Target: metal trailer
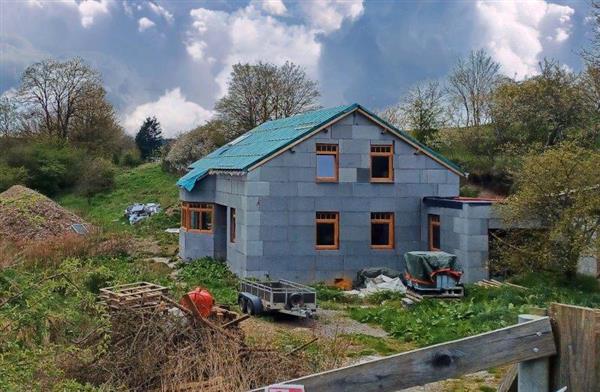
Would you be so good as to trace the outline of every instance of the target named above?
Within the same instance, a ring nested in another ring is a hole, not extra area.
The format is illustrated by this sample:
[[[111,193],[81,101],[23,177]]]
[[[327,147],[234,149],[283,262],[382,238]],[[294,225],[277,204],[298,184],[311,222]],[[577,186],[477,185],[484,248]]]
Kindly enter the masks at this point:
[[[253,281],[245,279],[241,279],[238,297],[238,303],[241,310],[245,313],[253,315],[265,312],[276,312],[283,313],[305,318],[313,316],[317,308],[316,290],[308,286],[282,279],[275,281]]]

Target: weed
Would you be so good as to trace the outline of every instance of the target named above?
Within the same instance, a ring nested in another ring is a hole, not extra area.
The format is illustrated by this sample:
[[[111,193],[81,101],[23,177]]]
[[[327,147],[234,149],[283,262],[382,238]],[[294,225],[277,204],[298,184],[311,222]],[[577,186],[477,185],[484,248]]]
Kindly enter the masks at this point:
[[[199,286],[208,289],[219,303],[232,305],[237,303],[237,292],[238,280],[237,276],[230,271],[225,262],[218,261],[208,258],[204,258],[188,263],[184,263],[178,273],[178,278],[185,286],[186,291]]]

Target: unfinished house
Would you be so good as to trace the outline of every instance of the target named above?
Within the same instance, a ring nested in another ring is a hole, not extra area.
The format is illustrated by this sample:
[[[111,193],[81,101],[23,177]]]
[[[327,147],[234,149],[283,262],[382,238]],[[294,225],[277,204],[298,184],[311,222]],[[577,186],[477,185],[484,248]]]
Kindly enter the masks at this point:
[[[325,281],[354,277],[357,271],[365,267],[384,266],[403,271],[406,251],[440,249],[457,255],[465,271],[465,281],[474,281],[486,277],[487,249],[480,234],[487,226],[477,207],[459,200],[459,178],[464,175],[459,167],[357,104],[318,110],[264,123],[192,164],[188,173],[179,180],[182,216],[180,235],[180,256],[190,260],[206,256],[226,260],[231,269],[240,276],[285,278],[302,282]]]

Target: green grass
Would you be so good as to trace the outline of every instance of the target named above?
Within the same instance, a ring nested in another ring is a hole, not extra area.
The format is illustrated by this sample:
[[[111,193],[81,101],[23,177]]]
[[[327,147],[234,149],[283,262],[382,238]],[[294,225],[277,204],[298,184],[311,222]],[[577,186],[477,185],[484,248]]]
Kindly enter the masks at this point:
[[[524,277],[516,281],[531,289],[521,290],[507,287],[497,288],[483,288],[476,286],[468,286],[466,298],[459,300],[442,300],[428,299],[414,305],[410,310],[406,310],[399,301],[391,300],[377,307],[349,307],[350,316],[358,321],[380,325],[393,336],[407,342],[413,342],[420,346],[425,346],[464,337],[515,324],[519,313],[526,313],[533,307],[546,307],[551,301],[591,307],[600,307],[600,290],[594,278],[580,277],[572,283],[548,274],[537,274]]]
[[[158,163],[148,163],[137,167],[119,172],[116,177],[116,187],[111,191],[93,196],[89,203],[86,197],[75,194],[68,194],[60,196],[57,201],[63,206],[73,210],[93,223],[100,225],[105,229],[116,230],[130,230],[130,226],[123,217],[125,208],[129,205],[136,202],[140,203],[159,202],[164,209],[178,205],[178,189],[176,185],[177,177],[163,171]]]
[[[203,287],[210,291],[217,303],[231,305],[237,304],[237,294],[238,280],[237,276],[230,271],[225,263],[208,258],[204,258],[188,263],[183,263],[178,273],[178,278],[183,284],[186,290],[190,290],[196,287]]]

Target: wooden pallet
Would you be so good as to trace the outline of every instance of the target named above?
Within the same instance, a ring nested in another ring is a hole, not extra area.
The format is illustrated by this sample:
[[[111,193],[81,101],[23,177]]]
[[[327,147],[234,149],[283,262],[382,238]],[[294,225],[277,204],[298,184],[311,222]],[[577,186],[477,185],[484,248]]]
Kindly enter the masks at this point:
[[[162,297],[169,291],[166,287],[151,283],[145,282],[138,282],[134,283],[119,285],[100,289],[99,299],[111,309],[116,310],[125,308],[130,309],[154,308],[164,302]]]
[[[464,297],[464,289],[461,285],[453,288],[447,289],[442,289],[437,292],[428,293],[424,292],[417,292],[411,289],[412,288],[407,288],[405,295],[401,302],[407,307],[419,302],[426,298],[432,298],[447,299],[460,298]]]
[[[491,280],[483,279],[475,284],[481,287],[492,288],[506,287],[506,286],[520,289],[524,290],[528,290],[527,288],[522,286],[507,282],[502,282],[492,279]]]

